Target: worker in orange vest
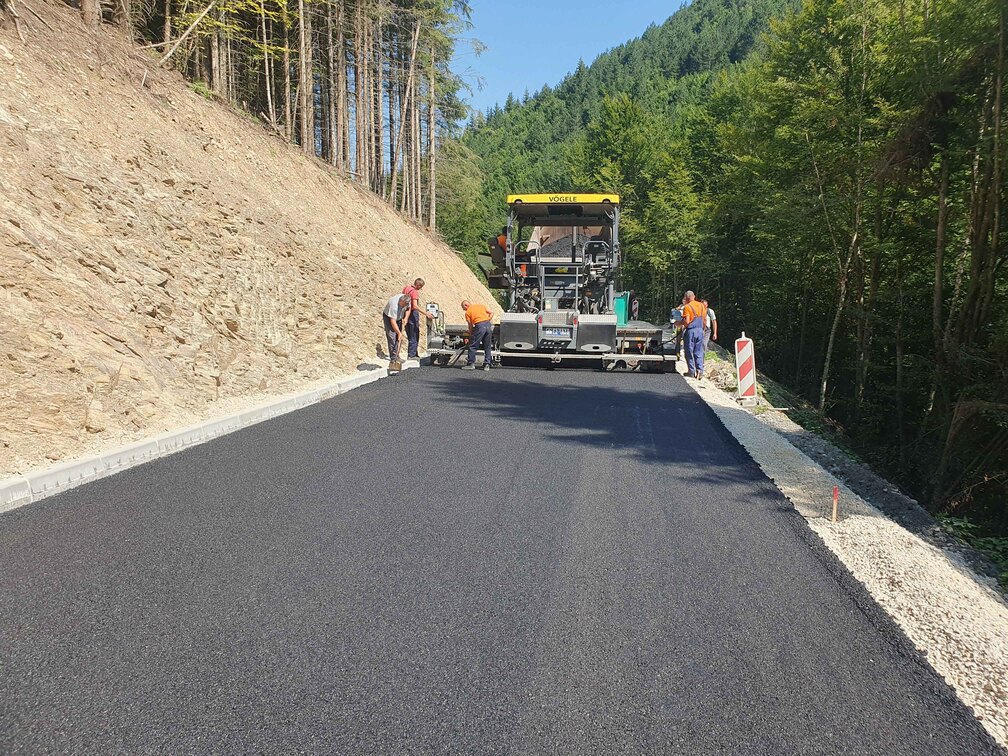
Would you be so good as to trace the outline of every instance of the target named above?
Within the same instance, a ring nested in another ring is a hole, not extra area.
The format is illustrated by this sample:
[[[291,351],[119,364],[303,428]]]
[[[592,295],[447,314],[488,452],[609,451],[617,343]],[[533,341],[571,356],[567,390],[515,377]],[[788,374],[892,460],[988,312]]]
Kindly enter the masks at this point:
[[[694,291],[686,291],[684,298],[684,304],[682,310],[682,317],[679,323],[684,329],[685,347],[687,358],[687,364],[690,370],[691,376],[699,380],[703,379],[704,365],[705,337],[705,324],[707,309],[703,303],[697,300]]]
[[[467,364],[461,369],[468,370],[476,370],[476,354],[481,345],[484,349],[484,371],[490,371],[492,362],[492,335],[493,325],[492,321],[493,313],[487,308],[481,304],[465,300],[460,304],[465,312],[465,318],[469,326],[470,331]]]

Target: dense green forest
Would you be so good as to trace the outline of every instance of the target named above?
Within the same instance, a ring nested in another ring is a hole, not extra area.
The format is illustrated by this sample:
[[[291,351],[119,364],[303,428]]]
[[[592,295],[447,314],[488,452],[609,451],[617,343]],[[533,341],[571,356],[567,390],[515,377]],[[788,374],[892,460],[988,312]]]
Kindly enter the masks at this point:
[[[591,124],[597,124],[606,97],[625,94],[647,109],[649,116],[662,114],[660,126],[671,128],[670,113],[707,100],[719,72],[746,58],[759,45],[771,17],[794,8],[799,0],[743,0],[728,2],[702,0],[682,9],[661,26],[651,26],[640,38],[613,48],[588,66],[583,63],[557,87],[517,100],[511,95],[503,106],[473,115],[461,138],[443,142],[440,162],[443,178],[439,202],[444,211],[438,222],[439,232],[469,259],[483,246],[487,229],[500,226],[505,194],[532,189],[547,191],[571,187],[576,171],[571,164],[572,148]],[[661,135],[666,143],[672,134]]]
[[[558,86],[474,118],[458,138],[443,143],[440,230],[457,248],[471,255],[503,216],[503,195],[513,191],[584,189],[618,191],[625,197],[625,285],[642,293],[642,315],[660,322],[687,286],[707,296],[718,311],[725,344],[742,330],[755,337],[762,369],[814,403],[823,415],[841,424],[862,454],[935,510],[967,515],[995,532],[1008,533],[1008,248],[1005,236],[1005,32],[1007,7],[997,0],[808,0],[800,7],[782,0],[697,0],[663,25],[577,69]]]

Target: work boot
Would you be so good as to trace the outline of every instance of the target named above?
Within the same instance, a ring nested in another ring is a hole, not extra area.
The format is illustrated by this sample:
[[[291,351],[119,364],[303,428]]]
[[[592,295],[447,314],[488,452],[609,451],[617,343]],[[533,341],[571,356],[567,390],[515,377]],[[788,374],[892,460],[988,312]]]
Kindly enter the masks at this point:
[[[474,364],[466,364],[460,369],[465,370],[476,370],[476,365]]]

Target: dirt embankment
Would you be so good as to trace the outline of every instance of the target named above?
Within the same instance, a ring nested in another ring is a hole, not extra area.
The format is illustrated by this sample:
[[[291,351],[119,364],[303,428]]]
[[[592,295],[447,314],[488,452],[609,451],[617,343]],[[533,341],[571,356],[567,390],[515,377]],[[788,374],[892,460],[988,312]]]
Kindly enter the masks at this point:
[[[87,34],[71,8],[35,0],[33,6],[54,30],[29,17],[24,45],[10,24],[0,26],[0,476],[126,442],[356,370],[361,363],[376,363],[376,346],[383,341],[379,312],[386,299],[418,275],[427,279],[424,297],[447,308],[450,319],[460,320],[459,303],[465,297],[491,302],[491,295],[448,247],[404,220],[384,204],[238,114],[189,90],[178,75],[157,69],[154,59],[109,29]]]

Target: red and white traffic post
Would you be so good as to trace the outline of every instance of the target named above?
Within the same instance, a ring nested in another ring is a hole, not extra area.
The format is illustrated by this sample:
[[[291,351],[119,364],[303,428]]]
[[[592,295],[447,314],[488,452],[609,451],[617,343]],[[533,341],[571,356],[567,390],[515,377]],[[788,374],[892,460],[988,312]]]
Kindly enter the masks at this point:
[[[740,337],[735,342],[735,356],[738,392],[738,401],[744,406],[756,406],[758,399],[756,381],[754,350],[752,339],[747,337],[743,331]]]

